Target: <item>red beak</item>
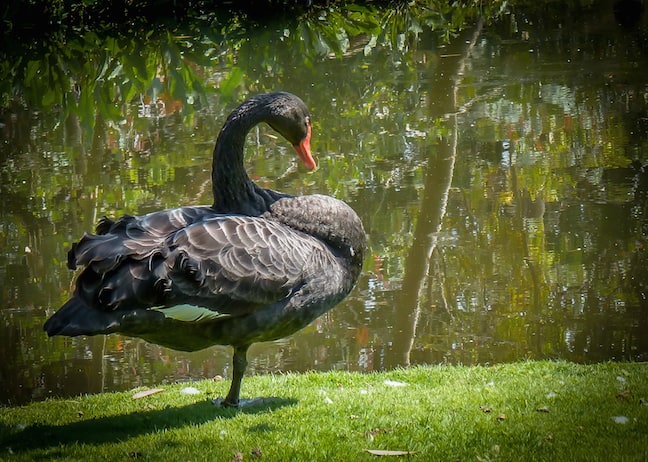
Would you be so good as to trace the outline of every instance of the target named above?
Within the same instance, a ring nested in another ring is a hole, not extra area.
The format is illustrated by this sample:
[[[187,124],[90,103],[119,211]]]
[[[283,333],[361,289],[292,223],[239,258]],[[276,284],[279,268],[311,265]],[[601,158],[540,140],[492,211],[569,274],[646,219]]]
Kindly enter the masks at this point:
[[[298,144],[293,146],[304,166],[309,170],[315,169],[317,165],[311,154],[310,144],[311,136],[311,126],[309,121],[308,123],[307,134],[305,138]]]

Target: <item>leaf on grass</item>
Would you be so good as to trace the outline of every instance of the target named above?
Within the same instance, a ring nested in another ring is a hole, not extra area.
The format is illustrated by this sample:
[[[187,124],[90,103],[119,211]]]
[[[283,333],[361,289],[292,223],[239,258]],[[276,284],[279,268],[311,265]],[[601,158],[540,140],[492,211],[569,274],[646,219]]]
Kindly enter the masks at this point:
[[[157,388],[153,388],[155,389],[150,389],[141,391],[134,394],[132,398],[134,400],[139,399],[155,394],[162,392],[165,389]]]
[[[626,399],[630,398],[632,394],[631,391],[626,389],[619,392],[616,396],[617,398]]]
[[[383,450],[365,449],[365,451],[373,455],[378,456],[403,456],[416,454],[416,451],[391,450]]]
[[[183,394],[187,394],[191,395],[200,394],[200,390],[194,387],[186,387],[179,391]]]
[[[542,407],[538,407],[536,410],[536,412],[544,413],[548,413],[550,412],[548,408],[549,407],[544,406]]]
[[[495,418],[499,421],[503,421],[506,420],[506,415],[502,413],[500,414]]]
[[[492,408],[491,408],[487,406],[483,406],[483,405],[479,407],[481,411],[485,413],[489,413],[492,412]]]
[[[407,383],[389,380],[385,380],[384,383],[385,385],[393,387],[403,387],[407,385]]]
[[[262,452],[260,448],[259,447],[255,447],[251,452],[252,457],[258,458],[262,457]]]
[[[229,462],[241,462],[244,460],[243,457],[243,453],[239,452],[235,452],[234,458],[230,460],[232,461]]]

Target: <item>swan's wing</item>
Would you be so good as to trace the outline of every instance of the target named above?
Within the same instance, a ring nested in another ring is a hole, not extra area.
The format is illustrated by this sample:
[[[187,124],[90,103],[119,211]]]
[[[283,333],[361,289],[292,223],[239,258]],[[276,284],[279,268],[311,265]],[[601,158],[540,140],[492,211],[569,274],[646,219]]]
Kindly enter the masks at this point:
[[[330,264],[333,257],[323,243],[313,237],[271,220],[261,218],[238,216],[218,216],[192,225],[176,233],[169,245],[174,254],[173,265],[169,272],[174,285],[174,292],[202,299],[202,305],[214,306],[218,311],[236,313],[244,306],[249,308],[270,304],[286,297],[296,290],[316,272]]]
[[[68,267],[75,270],[78,266],[91,267],[95,272],[102,274],[115,269],[124,259],[129,258],[140,260],[150,258],[154,253],[159,252],[166,239],[178,231],[215,213],[210,207],[183,207],[156,212],[141,216],[124,216],[114,221],[105,217],[98,222],[97,235],[86,233],[79,242],[74,244],[68,254]]]
[[[202,215],[202,210],[183,208],[115,222],[103,235],[86,235],[71,252],[75,263],[86,267],[77,280],[76,295],[88,305],[104,311],[117,311],[138,309],[155,309],[174,319],[188,321],[215,319],[222,316],[239,316],[283,299],[299,288],[310,277],[333,262],[333,257],[325,245],[313,237],[269,219],[242,216],[220,215]],[[195,215],[197,222],[185,223]]]

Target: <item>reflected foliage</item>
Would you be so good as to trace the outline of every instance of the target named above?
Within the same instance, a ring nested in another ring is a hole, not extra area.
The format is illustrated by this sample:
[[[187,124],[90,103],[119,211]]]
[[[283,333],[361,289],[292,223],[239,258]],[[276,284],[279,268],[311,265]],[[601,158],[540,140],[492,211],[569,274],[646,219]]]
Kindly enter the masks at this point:
[[[229,374],[228,352],[217,349],[185,355],[121,336],[48,340],[41,331],[42,321],[68,297],[73,275],[64,267],[67,248],[104,215],[139,214],[166,207],[210,202],[209,168],[215,135],[229,111],[249,93],[282,89],[301,95],[311,108],[314,122],[313,146],[320,167],[313,175],[299,172],[288,154],[291,149],[262,126],[250,134],[247,152],[251,176],[262,185],[293,193],[327,193],[348,201],[362,216],[372,245],[359,286],[348,300],[294,337],[255,348],[250,354],[251,372],[340,368],[369,371],[412,363],[459,362],[466,364],[510,361],[522,358],[564,358],[577,361],[648,359],[648,173],[648,130],[645,81],[647,30],[645,16],[631,26],[620,22],[617,1],[592,5],[588,2],[537,2],[533,5],[476,2],[460,8],[429,3],[383,9],[371,4],[313,8],[293,21],[260,23],[235,17],[226,26],[215,16],[152,30],[146,37],[87,32],[73,38],[55,36],[24,43],[18,53],[0,61],[1,120],[0,171],[0,381],[6,386],[1,403]],[[449,187],[437,182],[442,172],[451,174]],[[439,230],[429,224],[440,219]]]

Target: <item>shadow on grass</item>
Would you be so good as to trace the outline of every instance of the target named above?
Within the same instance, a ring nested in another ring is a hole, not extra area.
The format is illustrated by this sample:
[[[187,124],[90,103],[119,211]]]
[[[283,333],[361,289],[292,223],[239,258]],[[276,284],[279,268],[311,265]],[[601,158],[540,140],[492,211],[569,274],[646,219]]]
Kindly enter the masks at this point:
[[[255,404],[238,409],[216,407],[211,401],[203,401],[180,407],[171,407],[159,410],[144,410],[121,415],[80,420],[76,422],[59,425],[46,425],[38,424],[32,425],[18,432],[5,426],[0,429],[0,440],[0,448],[10,448],[14,453],[37,449],[42,449],[75,443],[82,444],[94,444],[115,443],[141,435],[193,425],[200,425],[218,419],[232,418],[239,414],[257,414],[296,404],[296,399],[266,398]]]

